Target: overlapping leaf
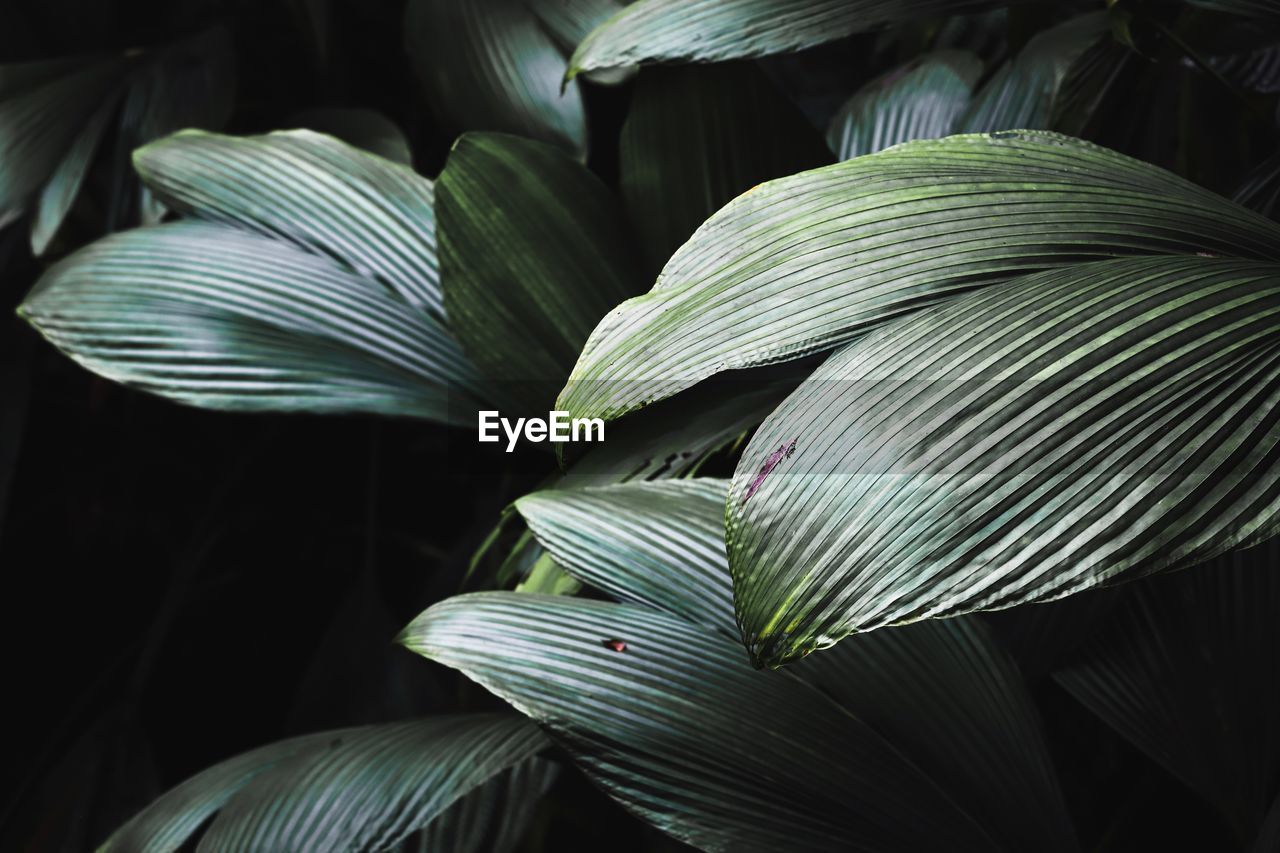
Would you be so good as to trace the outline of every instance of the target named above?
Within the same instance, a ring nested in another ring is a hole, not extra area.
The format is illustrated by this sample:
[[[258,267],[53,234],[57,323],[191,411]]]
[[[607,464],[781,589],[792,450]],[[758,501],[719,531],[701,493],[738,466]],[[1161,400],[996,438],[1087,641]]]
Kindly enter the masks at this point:
[[[762,425],[739,464],[728,501],[728,548],[742,633],[758,663],[776,665],[860,631],[897,623],[1056,598],[1086,588],[1198,562],[1280,531],[1280,263],[1191,256],[1108,261],[1042,273],[965,297],[885,328],[836,354]]]
[[[616,417],[682,390],[717,372],[798,357],[842,344],[887,321],[963,292],[1031,271],[1120,255],[1195,252],[1280,260],[1280,231],[1274,224],[1168,172],[1081,141],[1050,133],[1030,131],[961,136],[904,144],[882,152],[765,184],[739,197],[706,222],[669,262],[651,292],[623,303],[605,317],[590,337],[556,406],[579,416]]]
[[[620,185],[633,224],[643,237],[651,259],[659,266],[714,212],[738,194],[763,181],[830,163],[832,159],[808,120],[776,88],[760,70],[747,62],[706,66],[646,69],[639,77],[621,137],[619,153]]]
[[[926,17],[966,13],[1011,3],[982,0],[911,0],[891,4],[876,0],[638,0],[597,27],[577,48],[569,62],[569,76],[604,69],[659,62],[711,62],[762,56],[799,50],[887,24]]]
[[[515,133],[560,145],[579,159],[586,158],[587,130],[581,92],[576,82],[561,88],[567,60],[526,0],[486,0],[482,2],[457,2],[453,0],[411,0],[407,6],[405,24],[406,50],[431,103],[442,119],[459,131],[483,130]],[[560,20],[574,10],[561,10]]]
[[[316,254],[333,258],[352,273],[379,283],[407,303],[444,319],[437,256],[433,184],[406,166],[370,154],[331,137],[306,131],[279,132],[257,137],[234,137],[189,130],[159,141],[134,153],[137,171],[163,202],[182,213],[213,222],[224,223],[287,241]]]
[[[321,108],[294,114],[288,122],[289,126],[307,129],[335,137],[349,144],[396,163],[412,167],[412,149],[402,129],[386,116],[374,110],[359,108]]]
[[[504,383],[505,396],[544,411],[567,374],[591,328],[619,299],[637,291],[638,269],[616,199],[598,178],[551,145],[502,134],[466,134],[456,142],[437,184],[441,259],[446,307],[451,325],[466,351],[488,378]]]
[[[978,623],[962,619],[869,635],[794,669],[801,682],[774,675],[792,710],[824,718],[825,696],[837,700],[854,732],[868,725],[916,767],[922,768],[945,797],[982,826],[986,849],[1074,849],[1073,837],[1032,707],[1013,664]],[[610,663],[638,653],[645,668],[663,666],[652,629],[589,628],[568,604],[560,622],[547,618],[536,660],[522,665],[526,650],[502,650],[503,660],[480,664],[478,644],[490,637],[504,649],[510,636],[498,619],[525,622],[514,599],[499,618],[500,599],[461,599],[446,627],[468,637],[473,649],[454,655],[455,664],[533,715],[557,719],[556,708],[570,708],[577,691],[591,690],[591,706],[550,724],[610,738],[611,751],[630,761],[664,760],[664,742],[700,743],[701,751],[685,757],[683,745],[667,760],[683,764],[667,792],[676,805],[652,802],[650,818],[674,833],[710,849],[729,847],[750,825],[745,814],[727,822],[715,814],[759,789],[755,775],[742,774],[732,786],[708,784],[725,761],[744,761],[743,743],[771,750],[776,734],[762,741],[750,734],[758,713],[806,750],[810,747],[772,705],[749,704],[731,685],[753,683],[748,665],[737,652],[723,661],[682,645],[667,653],[673,692],[705,667],[710,680],[693,689],[693,700],[721,693],[716,710],[705,714],[691,707],[689,718],[673,716],[651,735],[643,728],[652,703],[648,693],[633,697]],[[694,637],[736,638],[723,540],[724,480],[681,480],[568,491],[544,491],[525,497],[516,504],[543,545],[569,572],[616,598],[687,620]],[[842,849],[915,849],[901,840],[896,844],[851,827]],[[680,809],[703,808],[703,824],[720,827],[721,836],[693,836]],[[443,649],[432,656],[450,655],[430,621],[443,604],[425,614],[407,636],[417,649],[419,628]],[[819,764],[803,786],[826,780],[832,795],[855,795]],[[624,650],[605,649],[599,663],[566,668],[605,641],[622,641]],[[786,794],[798,784],[777,775],[793,772],[791,759],[778,759],[770,775]],[[557,660],[555,683],[533,685],[547,656]],[[751,820],[763,826],[785,818],[776,802]],[[591,604],[591,615],[633,613]],[[624,788],[614,795],[635,806],[636,795]],[[467,602],[482,600],[489,609],[482,615]],[[807,837],[780,846],[808,848]],[[886,781],[905,771],[886,767]],[[578,759],[593,767],[590,749]],[[647,710],[639,718],[630,710],[638,704]],[[593,671],[599,672],[597,686],[589,688]]]
[[[190,404],[219,409],[333,412],[365,411],[473,423],[474,409],[466,404],[480,383],[442,324],[392,294],[378,282],[357,276],[330,259],[304,251],[293,244],[214,223],[192,221],[134,230],[100,240],[49,269],[21,306],[20,313],[63,352],[104,377]]]
[[[509,714],[475,714],[439,717],[310,735],[255,750],[205,770],[167,793],[115,833],[101,849],[158,853],[179,849],[211,815],[218,813],[199,841],[200,851],[243,850],[386,849],[443,815],[448,822],[467,815],[448,816],[451,805],[468,811],[481,804],[466,802],[471,792],[490,800],[502,790],[486,790],[487,784],[504,778],[497,775],[515,767],[505,784],[518,783],[519,793],[541,793],[547,770],[539,767],[524,768],[548,742],[535,725]],[[455,849],[465,850],[469,833],[440,834],[460,842]],[[511,815],[527,819],[527,809],[515,808]]]
[[[976,132],[1048,127],[1059,87],[1076,60],[1096,42],[1110,41],[1106,13],[1098,12],[1077,17],[1037,34],[1015,57],[1004,64],[980,90],[954,129],[958,132]]]
[[[951,134],[957,122],[969,106],[974,86],[982,71],[982,63],[975,55],[962,51],[946,50],[922,56],[906,66],[891,72],[867,85],[842,106],[828,128],[828,144],[840,161],[878,151],[906,141],[937,138]]]

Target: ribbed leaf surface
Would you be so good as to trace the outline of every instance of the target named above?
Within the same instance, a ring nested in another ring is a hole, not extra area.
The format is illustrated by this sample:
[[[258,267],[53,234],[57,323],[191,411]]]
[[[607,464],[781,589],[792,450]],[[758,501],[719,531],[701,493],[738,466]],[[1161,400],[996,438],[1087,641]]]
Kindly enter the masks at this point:
[[[728,483],[724,480],[701,478],[624,484],[598,488],[540,491],[517,500],[516,507],[540,542],[563,568],[585,583],[602,590],[619,600],[641,604],[723,631],[728,636],[735,636],[731,585],[724,548],[724,502]]]
[[[234,137],[195,131],[179,133],[138,150],[133,158],[140,176],[165,204],[179,211],[208,221],[231,224],[271,237],[284,239],[306,250],[332,258],[357,275],[378,282],[409,304],[443,317],[443,305],[437,265],[433,183],[400,164],[370,154],[332,137],[301,130],[251,137]]]
[[[895,851],[937,848],[990,851],[993,841],[880,736],[819,691],[789,676],[753,671],[738,644],[714,630],[633,605],[516,593],[479,593],[455,597],[430,608],[407,628],[400,640],[412,650],[459,669],[550,729],[594,781],[632,810],[665,831],[706,850],[769,851],[782,849]]]
[[[437,184],[441,256],[446,306],[450,322],[467,352],[488,378],[505,382],[508,396],[545,411],[595,323],[620,299],[638,290],[638,271],[617,200],[598,178],[553,146],[504,134],[465,134],[455,144]]]
[[[879,331],[836,354],[763,424],[739,463],[728,501],[728,549],[742,634],[758,663],[777,665],[853,633],[891,624],[1060,597],[1086,588],[1198,562],[1280,531],[1280,264],[1184,256],[1110,261],[1042,273],[948,303]]]
[[[578,47],[570,60],[569,74],[655,62],[712,62],[795,51],[889,24],[931,16],[941,17],[1011,4],[989,0],[907,0],[889,3],[884,0],[638,0],[596,28]]]
[[[428,823],[462,796],[504,770],[533,756],[548,744],[538,727],[511,714],[471,714],[437,717],[354,730],[334,741],[327,750],[311,752],[261,773],[227,803],[200,840],[200,852],[258,850],[307,852],[320,849],[382,850],[392,846]]]
[[[557,405],[577,416],[615,417],[681,390],[719,371],[794,358],[841,344],[889,320],[963,292],[1035,270],[1120,255],[1199,251],[1234,256],[1280,259],[1280,230],[1272,223],[1170,173],[1090,144],[1055,134],[1032,131],[963,136],[917,142],[765,184],[739,197],[706,222],[669,262],[651,292],[620,305],[596,326]]]
[[[411,62],[435,112],[457,131],[498,131],[514,133],[559,145],[580,159],[586,158],[587,130],[581,94],[576,82],[561,88],[567,62],[552,37],[525,0],[485,0],[481,2],[458,2],[454,0],[410,0],[406,9],[405,40]]]
[[[1098,12],[1077,17],[1042,32],[1031,39],[1016,57],[1005,63],[974,97],[971,106],[955,127],[957,132],[979,132],[1048,127],[1057,89],[1074,62],[1095,42],[1104,37],[1108,38],[1106,13]]]
[[[1016,665],[977,620],[962,618],[880,631],[858,636],[828,653],[812,657],[795,668],[796,675],[827,693],[861,720],[871,725],[920,767],[1010,850],[1073,850],[1074,837],[1041,734],[1039,722]],[[540,542],[569,572],[621,600],[647,605],[736,638],[729,571],[723,543],[725,481],[710,479],[628,484],[569,492],[544,490],[516,502]]]
[[[19,310],[54,345],[87,367],[111,379],[186,403],[213,408],[241,410],[368,411],[474,423],[469,394],[479,382],[444,326],[371,280],[358,277],[332,260],[281,241],[214,223],[184,222],[123,232],[92,244],[47,270]]]
[[[843,105],[830,124],[827,135],[828,143],[840,161],[869,154],[903,142],[944,137],[954,132],[956,123],[968,107],[974,86],[982,72],[981,59],[967,52],[948,50],[925,55],[867,85]]]
[[[518,846],[533,819],[540,801],[558,774],[559,766],[535,756],[493,777],[458,800],[428,824],[417,844],[409,849],[425,853],[506,853]]]

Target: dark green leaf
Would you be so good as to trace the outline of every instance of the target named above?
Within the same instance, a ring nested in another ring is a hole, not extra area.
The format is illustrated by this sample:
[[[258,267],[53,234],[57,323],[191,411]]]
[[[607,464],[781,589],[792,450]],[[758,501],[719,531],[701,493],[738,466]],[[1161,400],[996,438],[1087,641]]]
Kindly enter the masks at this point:
[[[621,298],[637,291],[638,271],[616,199],[594,175],[551,145],[500,134],[466,134],[456,142],[437,184],[442,274],[447,315],[465,350],[490,379],[503,382],[506,397],[545,411],[595,323]]]
[[[827,134],[828,143],[840,161],[878,151],[905,141],[943,137],[953,132],[957,121],[968,107],[973,88],[982,71],[982,63],[975,55],[959,51],[941,51],[920,57],[903,67],[890,72],[867,85],[843,105],[832,121]]]
[[[1191,565],[1280,531],[1280,264],[1187,256],[1115,260],[1045,272],[955,300],[880,330],[838,352],[762,425],[738,465],[728,502],[728,546],[740,626],[756,661],[776,666],[855,632],[927,618],[1042,601],[1158,571]]]
[[[591,335],[557,404],[577,417],[613,418],[673,394],[721,371],[795,358],[842,344],[889,320],[968,290],[1035,270],[1120,255],[1195,252],[1280,259],[1280,227],[1170,173],[1088,143],[1055,134],[1032,131],[963,136],[908,143],[885,151],[768,183],[740,196],[707,221],[668,263],[653,290],[612,310]]]
[[[587,130],[580,88],[572,83],[561,90],[566,66],[565,57],[524,0],[486,0],[477,3],[454,0],[409,0],[405,23],[406,50],[434,110],[455,129],[510,132],[557,144],[580,159],[586,158]]]
[[[1011,4],[992,0],[906,0],[891,4],[876,0],[638,0],[596,28],[578,47],[570,60],[569,76],[604,69],[657,62],[709,62],[755,57],[800,50],[887,24],[932,16],[946,16]]]
[[[391,120],[375,110],[356,108],[331,108],[311,110],[296,114],[289,119],[291,124],[329,135],[376,155],[406,166],[412,166],[412,153],[410,145],[402,130]]]
[[[108,378],[189,404],[221,409],[334,412],[361,411],[415,416],[448,422],[474,423],[474,410],[465,403],[480,383],[447,331],[434,319],[396,297],[378,282],[355,275],[333,260],[277,240],[214,223],[184,222],[129,231],[95,243],[48,269],[19,310],[49,340],[77,361]]]

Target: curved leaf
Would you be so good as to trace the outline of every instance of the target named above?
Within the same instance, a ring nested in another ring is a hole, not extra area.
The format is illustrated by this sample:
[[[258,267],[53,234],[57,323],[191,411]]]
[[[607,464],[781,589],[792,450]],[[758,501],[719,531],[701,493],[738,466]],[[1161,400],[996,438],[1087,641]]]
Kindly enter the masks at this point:
[[[47,270],[19,310],[55,346],[88,368],[114,380],[193,405],[234,410],[368,411],[473,423],[474,409],[467,410],[469,395],[480,383],[445,329],[435,320],[400,300],[376,282],[356,276],[333,261],[284,242],[212,223],[182,222],[125,232],[96,242]]]
[[[580,87],[573,83],[561,89],[567,61],[524,0],[486,0],[482,2],[458,2],[454,0],[410,0],[406,10],[405,38],[410,60],[433,108],[458,131],[486,130],[514,133],[557,144],[581,160],[586,156],[587,130]]]
[[[619,152],[620,187],[632,221],[643,237],[650,258],[660,265],[716,210],[740,193],[760,182],[832,162],[818,135],[808,121],[754,65],[741,63],[688,67],[646,69],[638,79],[621,136]]]
[[[1277,152],[1250,171],[1234,194],[1233,199],[1242,205],[1267,216],[1274,217],[1280,210],[1280,152]]]
[[[1165,171],[1093,145],[1056,134],[1030,131],[966,136],[908,143],[882,152],[765,184],[739,197],[706,222],[667,265],[651,292],[619,305],[593,331],[556,406],[577,416],[612,418],[676,393],[720,371],[791,359],[842,344],[887,321],[953,295],[1031,271],[1119,255],[1198,251],[1243,257],[1280,258],[1280,227]]]
[[[924,55],[868,84],[843,105],[828,127],[827,142],[840,161],[878,151],[906,141],[943,137],[953,133],[957,121],[968,107],[973,88],[982,71],[981,59],[967,52],[947,50]]]
[[[432,606],[406,629],[400,640],[412,650],[460,670],[552,730],[587,774],[613,797],[661,829],[705,850],[891,850],[914,849],[991,850],[993,841],[880,736],[814,688],[791,678],[751,670],[737,644],[719,633],[638,606],[560,597],[498,592],[467,594]]]
[[[441,816],[451,821],[450,806],[474,809],[465,796],[473,792],[492,798],[499,790],[484,792],[482,787],[509,768],[524,775],[510,777],[505,784],[531,779],[520,767],[548,745],[545,736],[529,721],[507,714],[474,714],[428,718],[406,722],[318,733],[260,748],[205,770],[168,792],[120,829],[103,846],[102,851],[122,850],[158,853],[179,849],[213,812],[217,815],[199,840],[199,851],[243,850],[386,849]],[[544,779],[546,770],[537,768],[532,779]]]
[[[377,282],[409,304],[444,317],[436,251],[436,231],[433,184],[409,168],[372,155],[336,139],[307,131],[279,132],[257,137],[235,137],[188,130],[136,150],[133,160],[141,177],[166,205],[186,214],[213,222],[231,224],[270,237],[284,239],[305,250],[332,258],[352,273]]]
[[[1097,12],[1077,17],[1042,32],[1031,39],[1015,58],[1005,63],[977,93],[967,112],[958,122],[956,130],[962,132],[979,132],[1048,127],[1058,88],[1072,65],[1090,46],[1104,38],[1109,40],[1107,13]]]
[[[728,481],[702,478],[567,490],[555,489],[536,492],[517,500],[515,505],[538,540],[568,573],[622,601],[642,604],[724,632],[728,636],[735,636],[731,587],[724,550],[724,504]]]
[[[500,134],[466,134],[456,142],[437,184],[440,246],[444,296],[450,323],[468,354],[489,378],[507,383],[507,396],[545,411],[593,326],[618,300],[636,291],[637,270],[615,198],[595,176],[551,145]]]
[[[905,753],[1009,850],[1074,849],[1073,832],[1048,756],[1037,716],[1015,664],[977,620],[961,618],[875,632],[857,637],[829,653],[811,658],[793,670],[797,676],[819,688]],[[570,492],[542,491],[518,500],[516,505],[539,540],[569,572],[620,600],[644,604],[736,638],[728,564],[723,545],[725,480],[698,479],[621,485]]]
[[[652,62],[713,62],[795,51],[877,28],[884,24],[914,20],[922,17],[960,14],[1010,4],[996,0],[906,0],[892,4],[876,0],[637,0],[596,28],[580,43],[569,62],[568,75]]]
[[[882,329],[834,355],[760,428],[738,466],[727,504],[727,538],[739,623],[756,662],[775,666],[859,631],[926,618],[1053,599],[1090,587],[1193,564],[1280,531],[1280,264],[1183,256],[1109,261],[1031,276],[960,299]]]
[[[417,844],[409,848],[425,853],[507,853],[520,843],[533,820],[536,808],[558,774],[558,766],[543,759],[531,758],[493,777],[461,798],[428,824]]]
[[[1215,805],[1245,843],[1255,837],[1272,802],[1280,761],[1280,625],[1274,615],[1280,611],[1280,581],[1275,570],[1276,547],[1258,553],[1235,555],[1190,571],[1148,580],[1133,587],[1112,617],[1090,636],[1077,660],[1054,676],[1064,688],[1120,734]]]

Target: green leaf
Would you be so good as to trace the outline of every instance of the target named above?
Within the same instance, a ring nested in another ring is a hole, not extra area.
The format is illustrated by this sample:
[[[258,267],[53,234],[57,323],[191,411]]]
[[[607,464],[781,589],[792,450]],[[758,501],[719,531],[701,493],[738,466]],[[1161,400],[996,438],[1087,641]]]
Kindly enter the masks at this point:
[[[410,0],[406,10],[405,37],[409,58],[435,112],[457,131],[503,131],[557,144],[576,157],[584,160],[587,146],[587,129],[580,88],[572,83],[561,89],[567,61],[525,0],[486,0],[482,2],[458,2],[454,0]]]
[[[127,66],[117,57],[97,57],[0,66],[0,227],[22,215],[46,181],[70,155],[72,161],[84,158],[83,147],[96,144],[91,138],[83,141],[77,155],[68,154],[82,133],[90,138],[95,132],[100,136],[104,130],[93,118],[107,100],[116,97]],[[40,224],[39,248],[43,248],[58,223],[51,223],[54,214],[68,203],[51,197]],[[68,166],[60,179],[58,193],[72,192],[78,187],[74,166]]]
[[[637,814],[678,838],[706,850],[771,851],[780,849],[847,850],[852,846],[880,850],[926,849],[991,850],[993,841],[910,762],[872,730],[817,689],[790,677],[753,671],[743,658],[741,647],[718,632],[633,605],[561,597],[495,592],[462,595],[432,606],[406,629],[400,640],[412,650],[460,670],[547,727],[593,781]]]
[[[843,344],[892,319],[963,292],[1036,270],[1120,255],[1199,251],[1243,257],[1280,258],[1280,230],[1272,223],[1170,173],[1088,143],[1051,133],[1027,131],[913,142],[839,164],[767,183],[737,198],[706,222],[669,262],[651,292],[620,305],[596,326],[556,406],[577,416],[613,418],[676,393],[717,372],[795,358]]]
[[[1129,75],[1137,60],[1137,54],[1110,36],[1102,35],[1074,59],[1060,80],[1054,93],[1048,126],[1054,130],[1078,136],[1085,136],[1098,120],[1111,93],[1125,90],[1119,81]]]
[[[192,405],[246,411],[371,412],[422,417],[445,422],[474,423],[474,403],[468,403],[480,382],[444,327],[373,280],[357,276],[333,260],[283,241],[209,222],[180,222],[121,233],[96,242],[47,270],[19,310],[49,341],[86,367],[110,379]]]
[[[1047,127],[1059,86],[1074,62],[1092,45],[1102,39],[1110,40],[1106,12],[1098,12],[1079,16],[1042,32],[1032,38],[1016,57],[1005,63],[978,92],[968,110],[955,127],[958,132],[980,132]]]
[[[437,184],[440,249],[445,302],[449,320],[465,350],[488,378],[502,382],[506,397],[545,412],[595,323],[621,298],[637,291],[638,271],[616,199],[594,175],[551,145],[500,134],[466,134],[456,142]]]
[[[279,132],[257,137],[234,137],[188,130],[135,151],[134,162],[141,177],[165,204],[183,213],[207,221],[231,225],[288,242],[304,250],[329,258],[346,270],[378,284],[408,304],[443,319],[443,304],[437,258],[433,184],[407,167],[378,157],[330,137],[306,131]]]
[[[947,50],[924,55],[868,84],[841,107],[828,128],[827,141],[840,161],[878,151],[906,141],[943,137],[953,133],[957,121],[968,107],[973,88],[982,71],[982,61],[968,52]]]
[[[1215,805],[1246,843],[1256,835],[1272,802],[1280,759],[1280,692],[1276,678],[1280,670],[1280,580],[1275,573],[1273,548],[1254,561],[1226,558],[1196,569],[1135,584],[1109,621],[1091,633],[1076,661],[1054,676],[1064,688],[1125,738]]]
[[[530,722],[505,713],[447,716],[321,733],[261,748],[203,771],[164,795],[114,834],[101,849],[158,852],[178,849],[214,811],[218,813],[200,839],[200,851],[243,850],[386,849],[446,813],[451,806],[475,807],[460,799],[509,769],[528,761],[548,744],[544,735]],[[531,767],[532,776],[536,782],[547,770]]]
[[[597,26],[624,8],[628,0],[524,0],[548,32],[564,51],[571,51]]]
[[[970,295],[884,328],[833,355],[760,429],[738,465],[727,505],[727,538],[739,623],[755,661],[773,667],[859,631],[922,619],[1060,598],[1080,590],[1196,563],[1280,532],[1280,360],[1280,264],[1189,256],[1114,260],[1043,273]]]
[[[558,774],[558,765],[533,757],[495,776],[457,801],[427,825],[417,845],[409,847],[423,853],[506,853],[519,846],[534,819],[536,808]]]
[[[889,24],[915,20],[923,17],[959,14],[1011,4],[985,0],[911,0],[890,4],[875,0],[637,0],[596,28],[579,45],[570,60],[568,76],[617,67],[658,62],[714,62],[796,51]]]
[[[584,582],[622,601],[642,604],[735,636],[731,587],[724,550],[724,508],[727,480],[699,479],[633,483],[597,488],[544,490],[521,498],[514,504],[540,542],[561,566]]]
[[[1073,834],[1033,707],[1014,663],[977,620],[963,618],[875,632],[858,637],[827,654],[812,657],[795,668],[795,675],[825,692],[909,757],[990,833],[1005,840],[1005,849],[1074,849]],[[542,491],[518,500],[517,506],[540,541],[568,571],[618,600],[649,606],[736,639],[729,570],[724,548],[725,480],[698,479],[621,485],[573,491]]]
[[[374,110],[358,108],[326,108],[305,111],[293,115],[289,120],[291,124],[335,137],[349,144],[396,163],[412,167],[412,151],[408,140],[401,128],[383,114]]]
[[[632,221],[643,237],[650,259],[659,266],[714,212],[738,194],[763,181],[832,162],[821,139],[805,118],[752,63],[646,69],[639,77],[621,136],[619,153],[620,187]]]
[[[1233,199],[1240,204],[1265,216],[1274,217],[1280,212],[1280,152],[1277,152],[1250,171],[1233,195]]]

